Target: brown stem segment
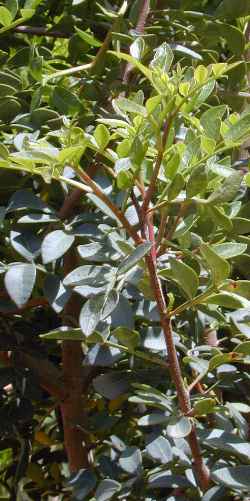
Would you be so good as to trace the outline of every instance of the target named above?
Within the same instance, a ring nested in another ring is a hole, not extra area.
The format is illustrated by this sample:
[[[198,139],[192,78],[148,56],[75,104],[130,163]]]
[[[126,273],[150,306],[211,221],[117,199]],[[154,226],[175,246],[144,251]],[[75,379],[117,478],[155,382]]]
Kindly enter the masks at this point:
[[[88,451],[84,441],[84,434],[82,430],[85,418],[84,413],[83,386],[83,373],[82,368],[83,356],[80,342],[70,341],[64,341],[62,344],[62,358],[63,376],[64,384],[67,390],[67,398],[61,403],[61,412],[63,421],[64,435],[64,442],[69,464],[69,468],[72,473],[79,471],[82,468],[88,467]],[[73,295],[67,304],[64,309],[64,315],[65,319],[69,324],[69,318],[77,319],[80,311],[80,303],[78,297]],[[75,251],[73,250],[67,253],[64,259],[64,270],[66,275],[77,266]]]
[[[148,15],[149,15],[150,9],[150,0],[142,0],[142,5],[140,10],[136,27],[136,31],[141,35],[143,35]],[[125,67],[124,72],[122,79],[123,83],[126,84],[129,82],[131,72],[133,68],[133,66],[129,63],[127,63]]]
[[[142,213],[146,213],[154,192],[159,174],[162,161],[168,137],[171,127],[172,121],[172,117],[169,117],[169,118],[165,123],[163,130],[162,138],[160,138],[160,143],[153,172],[147,192],[146,192],[142,207]]]
[[[192,409],[188,390],[186,388],[183,380],[172,333],[171,321],[167,313],[167,308],[160,281],[157,274],[156,264],[151,253],[146,259],[148,269],[150,274],[151,284],[157,304],[162,327],[164,333],[168,356],[169,368],[172,379],[175,385],[180,408],[183,414],[187,415],[191,413]],[[187,438],[190,446],[193,458],[195,471],[197,476],[198,482],[200,486],[203,490],[207,490],[210,482],[210,473],[202,458],[201,452],[197,437],[195,426],[192,424],[192,430]]]
[[[120,209],[105,195],[94,181],[90,177],[87,173],[80,169],[75,169],[81,179],[92,189],[94,193],[112,212],[120,222],[129,235],[132,237],[135,243],[139,244],[143,242],[133,227],[129,222]]]

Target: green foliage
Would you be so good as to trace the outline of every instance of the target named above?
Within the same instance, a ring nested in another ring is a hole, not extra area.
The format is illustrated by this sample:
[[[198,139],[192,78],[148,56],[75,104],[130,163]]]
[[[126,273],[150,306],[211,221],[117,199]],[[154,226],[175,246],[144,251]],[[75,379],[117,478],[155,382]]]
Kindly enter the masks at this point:
[[[242,160],[243,145],[250,133],[248,78],[249,1],[188,0],[152,3],[145,32],[135,28],[143,2],[125,2],[8,0],[0,5],[0,194],[1,261],[0,266],[1,359],[0,376],[0,495],[2,499],[114,500],[245,500],[249,489],[249,427],[250,283],[249,160]],[[80,421],[70,424],[83,432],[90,459],[88,468],[81,468],[70,475],[58,402],[39,379],[45,359],[61,374],[62,362],[61,348],[68,341],[74,342],[83,356],[84,407]],[[180,404],[180,388],[174,383],[170,343],[166,349],[164,323],[170,317],[183,387],[190,397],[191,409],[185,413]],[[195,430],[204,460],[211,470],[211,484],[206,494],[199,485],[189,438]],[[160,311],[156,283],[162,288],[161,302],[167,300]],[[4,365],[9,351],[13,352],[13,366]],[[216,334],[215,342],[208,339],[211,332]]]

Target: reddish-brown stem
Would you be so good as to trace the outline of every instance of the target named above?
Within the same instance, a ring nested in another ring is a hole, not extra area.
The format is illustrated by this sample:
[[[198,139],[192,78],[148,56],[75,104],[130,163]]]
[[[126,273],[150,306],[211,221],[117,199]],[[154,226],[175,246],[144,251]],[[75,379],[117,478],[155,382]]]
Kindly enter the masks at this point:
[[[157,247],[161,244],[163,238],[166,230],[167,220],[168,220],[168,216],[166,212],[167,211],[163,211],[163,212],[161,216],[159,230],[156,243]]]
[[[160,139],[160,143],[157,156],[149,186],[146,192],[142,207],[142,211],[144,214],[146,213],[153,195],[154,194],[158,176],[159,176],[160,169],[165,149],[172,122],[172,118],[170,116],[164,125],[162,137]]]
[[[139,35],[143,35],[145,28],[146,23],[150,10],[150,0],[142,0],[142,5],[140,10],[136,27],[136,30]],[[122,83],[127,84],[129,81],[130,77],[133,66],[129,63],[127,63],[125,67],[122,79]]]
[[[76,171],[80,178],[92,189],[94,193],[112,212],[120,222],[123,227],[127,232],[133,239],[136,244],[139,244],[143,242],[133,227],[129,222],[122,212],[101,190],[95,182],[91,179],[87,173],[82,170],[78,168]]]
[[[67,391],[67,398],[61,403],[61,412],[63,421],[64,437],[64,442],[69,464],[69,468],[72,473],[88,466],[88,451],[84,441],[84,434],[82,430],[84,426],[84,402],[82,394],[83,390],[83,373],[82,368],[83,356],[80,342],[68,341],[62,342],[62,363],[64,384]],[[78,296],[73,295],[65,307],[63,315],[68,324],[71,318],[77,319],[80,311],[80,304]],[[66,275],[68,273],[77,266],[75,250],[71,250],[66,255],[64,259],[64,271]]]
[[[174,342],[173,334],[171,325],[171,321],[167,313],[167,309],[165,300],[162,289],[160,280],[157,275],[156,264],[151,254],[146,259],[152,287],[160,316],[161,323],[165,338],[168,356],[169,368],[172,379],[175,385],[180,408],[184,415],[189,415],[192,411],[189,393],[184,383],[178,358]],[[198,483],[203,490],[207,490],[210,482],[210,476],[209,471],[203,460],[194,424],[193,423],[192,429],[187,438],[190,446],[193,458],[195,471],[197,475]]]

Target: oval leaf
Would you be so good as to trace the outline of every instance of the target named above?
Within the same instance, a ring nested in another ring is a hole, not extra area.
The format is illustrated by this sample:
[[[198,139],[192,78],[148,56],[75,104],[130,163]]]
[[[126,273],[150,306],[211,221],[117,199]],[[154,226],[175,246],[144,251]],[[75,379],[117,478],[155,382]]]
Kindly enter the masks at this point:
[[[61,230],[56,230],[46,235],[43,241],[41,251],[42,249],[42,254],[43,264],[47,264],[63,256],[70,248],[74,241],[74,236],[67,234]]]
[[[33,264],[19,263],[11,266],[5,275],[4,281],[6,289],[8,293],[11,298],[19,308],[25,305],[30,297],[35,283],[36,275],[36,268]]]

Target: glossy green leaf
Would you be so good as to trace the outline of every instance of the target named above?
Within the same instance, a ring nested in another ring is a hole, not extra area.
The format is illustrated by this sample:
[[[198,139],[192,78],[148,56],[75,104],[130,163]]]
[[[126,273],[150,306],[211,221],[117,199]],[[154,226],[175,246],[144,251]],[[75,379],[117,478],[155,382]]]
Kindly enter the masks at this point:
[[[94,134],[94,136],[98,145],[98,147],[102,150],[104,150],[108,144],[110,140],[110,135],[109,131],[105,125],[103,124],[99,124],[96,128]]]
[[[61,327],[61,328],[49,332],[45,334],[41,334],[40,337],[46,340],[55,340],[62,341],[66,340],[73,341],[85,341],[85,337],[82,332],[83,331],[79,328],[71,329],[68,327]]]
[[[195,296],[199,285],[199,280],[197,275],[195,271],[190,267],[183,262],[179,260],[175,259],[171,259],[170,262],[171,270],[174,278],[190,299]]]
[[[169,185],[167,193],[168,199],[170,201],[174,200],[178,195],[183,188],[184,188],[185,182],[184,178],[181,173],[177,173],[173,179],[170,185]]]
[[[246,355],[250,355],[250,341],[246,341],[241,343],[236,347],[234,351],[237,353],[240,353]]]
[[[153,69],[157,69],[161,71],[166,73],[170,70],[174,57],[173,53],[169,45],[165,42],[155,50],[154,57],[149,66]]]
[[[230,271],[230,266],[228,262],[223,258],[218,255],[209,245],[203,243],[200,248],[202,255],[206,261],[211,271],[212,277],[212,281],[213,285],[220,285],[224,280],[228,278]]]
[[[84,31],[82,30],[77,27],[75,27],[75,29],[79,37],[85,42],[89,45],[95,47],[99,47],[102,45],[92,34],[87,31]]]
[[[12,20],[12,14],[8,8],[1,6],[0,7],[0,24],[5,27],[7,27],[11,24]]]
[[[246,250],[248,245],[234,242],[225,242],[227,243],[213,245],[212,247],[215,252],[220,256],[225,259],[229,259],[236,256],[243,254]]]
[[[228,143],[238,143],[244,139],[250,132],[250,114],[245,114],[235,123],[230,126],[228,130],[224,136],[225,141]]]
[[[193,409],[196,416],[200,416],[209,414],[214,412],[216,403],[215,399],[211,398],[204,398],[194,403]]]
[[[214,204],[219,203],[219,204],[231,201],[236,195],[239,191],[242,180],[242,174],[238,172],[236,172],[230,176],[224,180],[224,181],[219,188],[212,193],[207,200],[207,203],[212,204]]]
[[[188,199],[189,198],[191,198],[196,195],[203,192],[206,188],[208,183],[208,177],[206,168],[202,165],[194,169],[191,174],[187,183],[186,190]]]
[[[227,108],[226,105],[220,105],[222,106],[213,107],[205,111],[202,115],[200,120],[201,124],[205,131],[206,135],[212,138],[217,141],[219,137],[220,128],[221,120],[225,113]]]
[[[211,295],[207,300],[208,305],[209,304],[216,304],[216,305],[231,309],[245,308],[250,307],[250,302],[246,299],[245,298],[235,294],[231,292],[225,292],[227,291]]]

